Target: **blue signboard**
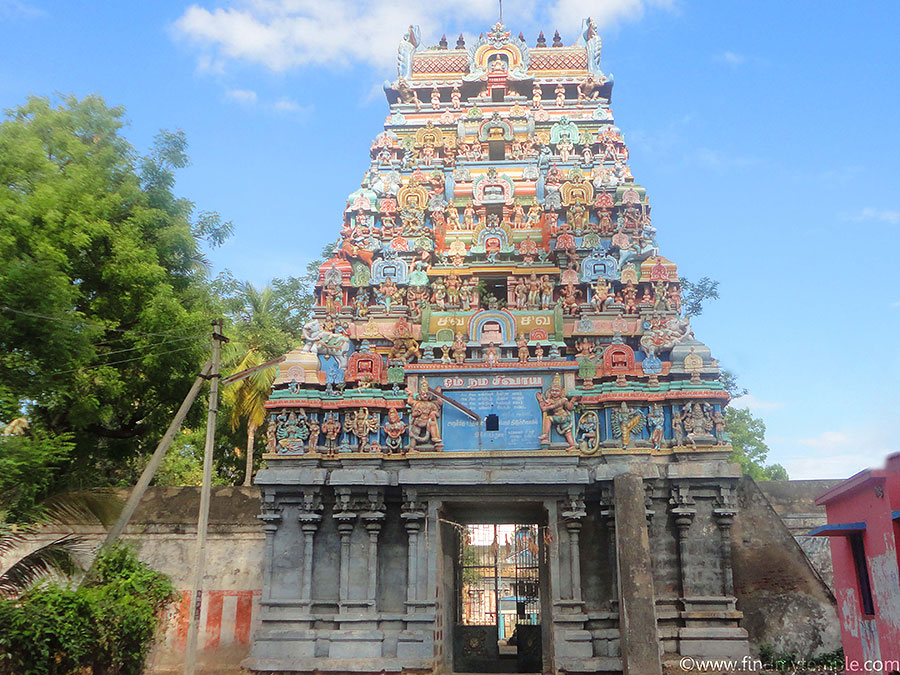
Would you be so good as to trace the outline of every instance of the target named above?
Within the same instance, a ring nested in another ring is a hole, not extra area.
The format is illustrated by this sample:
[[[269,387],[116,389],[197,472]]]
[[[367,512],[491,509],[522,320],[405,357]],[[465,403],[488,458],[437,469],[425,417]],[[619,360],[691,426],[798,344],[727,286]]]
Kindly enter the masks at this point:
[[[540,445],[542,414],[536,398],[539,388],[509,388],[505,389],[482,389],[444,390],[442,394],[468,408],[481,417],[481,450],[538,450]],[[457,408],[445,402],[442,409],[442,435],[446,451],[470,451],[479,450],[479,424]]]

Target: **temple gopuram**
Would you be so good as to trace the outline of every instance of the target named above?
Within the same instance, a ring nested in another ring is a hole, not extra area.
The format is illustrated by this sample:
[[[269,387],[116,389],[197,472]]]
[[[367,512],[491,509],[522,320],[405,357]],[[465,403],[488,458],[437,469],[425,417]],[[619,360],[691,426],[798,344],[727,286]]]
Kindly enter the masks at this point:
[[[682,315],[678,269],[659,249],[647,194],[628,168],[629,152],[611,109],[613,78],[601,70],[601,40],[589,18],[574,45],[564,46],[558,33],[531,46],[498,23],[472,43],[423,48],[416,26],[400,39],[397,79],[384,85],[390,111],[366,158],[358,158],[363,183],[348,196],[333,256],[319,268],[314,314],[303,328],[303,342],[282,361],[268,403],[266,468],[258,474],[266,539],[261,619],[247,667],[264,673],[659,673],[666,658],[744,657],[749,651],[732,580],[731,533],[739,468],[727,461],[732,450],[723,423],[728,398],[716,362]]]

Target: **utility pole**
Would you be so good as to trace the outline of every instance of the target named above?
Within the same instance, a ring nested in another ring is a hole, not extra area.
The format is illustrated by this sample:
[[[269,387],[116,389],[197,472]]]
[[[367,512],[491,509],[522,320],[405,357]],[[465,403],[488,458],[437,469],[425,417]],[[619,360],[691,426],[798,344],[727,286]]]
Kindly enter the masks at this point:
[[[126,503],[116,522],[109,531],[103,543],[94,560],[111,547],[126,528],[129,522],[166,453],[189,411],[203,383],[209,376],[212,363],[208,361],[203,367],[154,452],[135,486],[132,490]]]
[[[202,586],[205,569],[206,547],[209,513],[216,417],[217,413],[220,357],[221,343],[229,341],[222,333],[223,322],[220,318],[212,323],[213,352],[209,377],[210,385],[207,426],[204,453],[203,474],[198,522],[197,543],[194,564],[194,573],[190,597],[193,605],[190,617],[185,658],[185,675],[193,675],[196,664],[199,623],[202,600]]]

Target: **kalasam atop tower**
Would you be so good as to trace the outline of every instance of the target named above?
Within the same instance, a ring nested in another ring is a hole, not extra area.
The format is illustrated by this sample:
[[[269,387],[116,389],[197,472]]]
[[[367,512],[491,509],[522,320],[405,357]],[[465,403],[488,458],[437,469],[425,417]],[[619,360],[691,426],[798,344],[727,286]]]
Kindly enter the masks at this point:
[[[614,79],[600,70],[600,38],[588,19],[574,47],[540,35],[533,48],[498,23],[472,43],[422,48],[416,26],[400,40],[397,80],[384,85],[391,111],[370,149],[361,185],[348,198],[334,255],[319,268],[314,315],[303,329],[304,343],[285,357],[268,403],[267,468],[258,474],[267,540],[261,621],[248,666],[263,672],[630,672],[645,675],[660,671],[657,641],[665,653],[698,656],[745,655],[748,647],[732,585],[730,538],[739,469],[726,461],[731,450],[724,426],[725,393],[716,362],[682,316],[677,266],[659,252],[646,191],[631,176],[626,146],[610,105]]]

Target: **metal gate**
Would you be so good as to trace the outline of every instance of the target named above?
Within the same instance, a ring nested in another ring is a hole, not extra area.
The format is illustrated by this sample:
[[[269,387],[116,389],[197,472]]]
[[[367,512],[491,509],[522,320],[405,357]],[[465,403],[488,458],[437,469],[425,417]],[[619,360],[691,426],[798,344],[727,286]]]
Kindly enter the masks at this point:
[[[460,527],[456,586],[458,611],[454,635],[454,671],[461,672],[539,672],[541,668],[540,572],[542,560],[540,530],[536,524],[471,524]]]

